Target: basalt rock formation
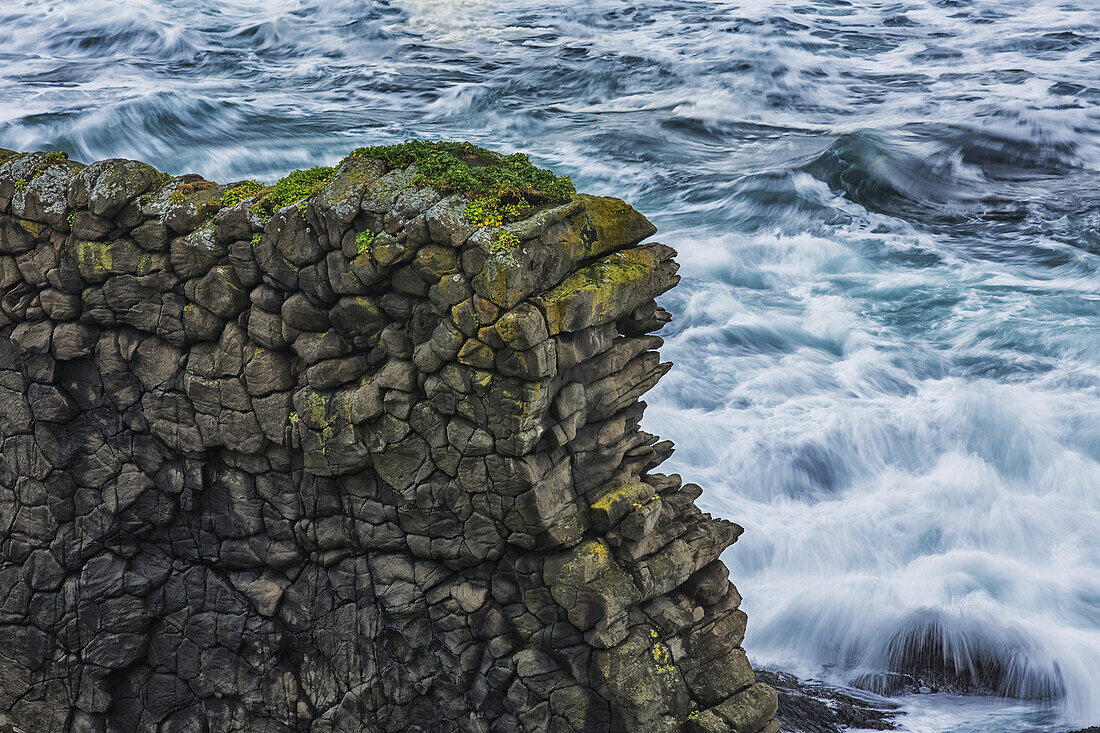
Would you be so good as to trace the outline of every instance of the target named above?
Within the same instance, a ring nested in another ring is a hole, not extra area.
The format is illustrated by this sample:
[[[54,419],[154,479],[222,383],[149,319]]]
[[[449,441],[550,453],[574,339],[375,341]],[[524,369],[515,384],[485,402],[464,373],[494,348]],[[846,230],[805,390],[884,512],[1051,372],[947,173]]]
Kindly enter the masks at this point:
[[[741,647],[746,619],[719,555],[742,531],[695,508],[700,488],[652,471],[673,448],[639,428],[643,395],[666,372],[653,335],[669,318],[653,299],[678,282],[672,248],[643,242],[655,229],[619,200],[573,194],[562,203],[511,208],[496,226],[474,226],[464,194],[423,184],[416,168],[350,155],[291,205],[262,210],[262,187],[169,176],[139,162],[113,159],[84,166],[57,154],[0,152],[0,722],[20,731],[698,731],[775,732],[776,693],[757,682]],[[477,150],[471,165],[510,165],[510,159]]]

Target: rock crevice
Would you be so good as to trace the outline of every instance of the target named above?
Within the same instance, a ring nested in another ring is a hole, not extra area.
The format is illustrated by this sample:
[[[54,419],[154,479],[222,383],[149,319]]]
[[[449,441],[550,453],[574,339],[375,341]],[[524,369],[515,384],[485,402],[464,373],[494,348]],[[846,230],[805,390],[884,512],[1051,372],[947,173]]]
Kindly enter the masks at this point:
[[[775,692],[757,682],[741,647],[746,617],[719,555],[742,531],[695,508],[699,487],[653,471],[672,453],[671,444],[641,430],[642,397],[668,369],[656,352],[668,315],[653,300],[678,281],[672,248],[644,241],[656,231],[639,213],[617,199],[581,195],[536,206],[488,228],[469,223],[466,197],[417,183],[416,164],[392,168],[376,157],[348,156],[299,202],[263,209],[259,187],[169,176],[139,162],[112,159],[83,166],[56,154],[0,152],[0,652],[0,721],[24,731],[696,731],[777,732]]]

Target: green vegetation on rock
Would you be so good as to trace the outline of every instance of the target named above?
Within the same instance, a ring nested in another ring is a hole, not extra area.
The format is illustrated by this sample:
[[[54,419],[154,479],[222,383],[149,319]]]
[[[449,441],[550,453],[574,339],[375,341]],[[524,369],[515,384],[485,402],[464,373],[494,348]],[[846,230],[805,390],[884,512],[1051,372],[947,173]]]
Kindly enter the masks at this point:
[[[510,231],[506,230],[501,230],[497,235],[493,243],[493,247],[494,251],[501,251],[518,245],[520,241],[517,235]]]
[[[366,253],[374,239],[375,233],[368,230],[357,232],[355,240],[357,251],[359,255]]]
[[[566,331],[572,331],[608,322],[626,313],[638,304],[639,294],[660,287],[670,287],[675,282],[673,272],[661,272],[661,262],[650,249],[635,248],[616,252],[570,275],[551,291],[538,297],[538,301],[545,314],[551,335]],[[662,286],[658,281],[664,279],[668,286]]]
[[[469,222],[481,226],[499,226],[506,221],[522,218],[533,206],[566,202],[575,194],[570,178],[533,166],[526,154],[501,155],[466,142],[407,141],[397,145],[357,148],[349,157],[374,158],[383,161],[388,168],[403,168],[411,164],[416,164],[417,174],[413,181],[414,185],[432,186],[445,193],[459,193],[470,199],[466,209],[466,217]]]
[[[466,220],[478,226],[500,226],[506,222],[522,219],[536,206],[560,204],[571,199],[575,190],[570,178],[533,166],[526,154],[503,155],[465,142],[408,141],[397,145],[360,147],[348,155],[352,158],[371,158],[381,160],[389,169],[402,168],[415,163],[417,172],[412,185],[434,187],[444,193],[458,193],[469,199],[465,213]],[[304,202],[321,190],[335,175],[336,167],[320,166],[314,168],[295,170],[270,187],[251,179],[226,190],[221,201],[222,208],[233,206],[246,199],[256,197],[252,212],[266,220],[278,209],[297,203],[304,214]],[[171,203],[178,203],[208,182],[198,182],[180,186],[171,198]],[[512,246],[515,236],[502,235],[500,242],[501,247]]]
[[[557,304],[568,300],[578,292],[584,290],[607,294],[613,297],[626,285],[644,277],[653,266],[651,261],[642,253],[635,251],[626,251],[607,257],[573,273],[555,288],[543,296],[546,302]]]
[[[313,168],[296,170],[290,173],[264,192],[253,207],[253,212],[265,219],[270,217],[273,212],[284,207],[310,198],[326,185],[335,173],[335,168],[328,166],[318,166]]]
[[[222,207],[231,207],[246,199],[254,196],[264,191],[267,187],[263,184],[254,180],[250,180],[228,189],[224,194],[222,202]]]

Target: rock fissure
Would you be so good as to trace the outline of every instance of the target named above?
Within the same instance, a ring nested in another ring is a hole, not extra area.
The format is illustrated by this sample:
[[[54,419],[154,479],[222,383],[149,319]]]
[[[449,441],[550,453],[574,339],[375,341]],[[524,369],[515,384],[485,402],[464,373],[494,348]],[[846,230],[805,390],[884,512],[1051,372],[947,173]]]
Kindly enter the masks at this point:
[[[672,452],[671,444],[641,430],[642,397],[670,367],[656,354],[667,315],[654,300],[678,282],[672,248],[645,241],[656,231],[641,214],[617,199],[574,194],[570,182],[513,157],[461,145],[369,148],[271,188],[249,181],[223,186],[192,175],[171,177],[137,161],[107,160],[85,166],[55,154],[0,152],[0,527],[0,720],[18,730],[249,731],[777,731],[775,692],[756,681],[741,646],[746,619],[720,556],[742,530],[695,508],[699,487],[654,471]]]

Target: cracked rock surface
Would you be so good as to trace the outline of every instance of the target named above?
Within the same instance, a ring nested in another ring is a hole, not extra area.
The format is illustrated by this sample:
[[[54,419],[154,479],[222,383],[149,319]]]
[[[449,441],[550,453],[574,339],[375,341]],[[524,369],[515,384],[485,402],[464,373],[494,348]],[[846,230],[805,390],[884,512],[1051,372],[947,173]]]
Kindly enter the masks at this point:
[[[741,645],[746,619],[719,555],[742,531],[695,508],[700,488],[654,471],[673,447],[639,428],[644,395],[668,369],[656,352],[667,315],[653,300],[678,282],[672,248],[644,241],[656,230],[621,201],[581,195],[504,226],[511,236],[465,222],[465,198],[413,185],[413,171],[349,156],[320,193],[262,219],[247,200],[222,208],[225,187],[193,176],[171,177],[137,161],[107,160],[90,165],[0,150],[0,722],[20,731],[681,731],[775,733],[776,692],[756,680]]]

